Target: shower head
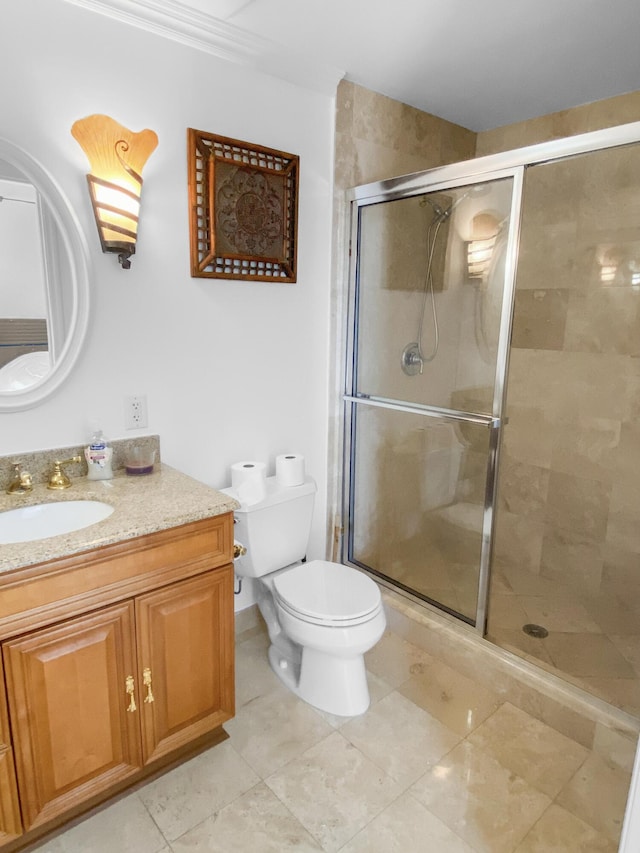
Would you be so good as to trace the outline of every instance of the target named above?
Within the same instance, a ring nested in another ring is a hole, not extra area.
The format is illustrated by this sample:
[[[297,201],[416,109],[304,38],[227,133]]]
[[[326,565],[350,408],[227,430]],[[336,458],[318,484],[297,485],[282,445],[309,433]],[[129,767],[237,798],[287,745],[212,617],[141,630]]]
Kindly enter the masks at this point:
[[[481,197],[489,192],[489,183],[482,183],[470,186],[458,199],[454,200],[450,206],[444,211],[442,211],[441,216],[443,221],[449,218],[454,209],[464,200],[469,197]]]
[[[431,207],[434,213],[436,220],[443,216],[445,212],[441,206],[435,202],[430,199],[427,195],[423,195],[420,199],[420,206],[427,204]]]

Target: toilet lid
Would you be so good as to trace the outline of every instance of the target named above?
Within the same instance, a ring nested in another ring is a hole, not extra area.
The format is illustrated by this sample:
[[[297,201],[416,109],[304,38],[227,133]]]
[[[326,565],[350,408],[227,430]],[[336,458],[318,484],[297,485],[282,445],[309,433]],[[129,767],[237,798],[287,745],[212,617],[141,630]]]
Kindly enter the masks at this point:
[[[364,574],[350,567],[322,560],[314,560],[285,571],[274,577],[273,585],[278,598],[283,606],[304,618],[329,622],[345,622],[362,619],[370,614],[380,606],[381,600],[380,590],[374,581]]]

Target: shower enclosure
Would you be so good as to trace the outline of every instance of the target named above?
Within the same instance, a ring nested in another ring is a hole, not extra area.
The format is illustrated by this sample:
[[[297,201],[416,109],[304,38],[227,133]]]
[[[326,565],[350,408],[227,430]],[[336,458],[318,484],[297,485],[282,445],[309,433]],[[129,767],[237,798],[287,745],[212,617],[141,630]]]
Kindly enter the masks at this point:
[[[492,156],[361,187],[352,191],[350,302],[345,395],[344,562],[364,568],[386,584],[466,622],[490,640],[555,672],[615,705],[640,716],[640,123]]]

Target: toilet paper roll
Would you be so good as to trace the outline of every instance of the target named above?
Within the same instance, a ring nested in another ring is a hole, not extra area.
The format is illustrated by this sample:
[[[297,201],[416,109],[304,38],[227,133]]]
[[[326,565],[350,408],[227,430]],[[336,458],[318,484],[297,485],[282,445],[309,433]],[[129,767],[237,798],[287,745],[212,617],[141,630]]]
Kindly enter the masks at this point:
[[[257,461],[247,460],[234,463],[231,467],[232,485],[240,502],[248,505],[260,502],[266,497],[266,464]]]
[[[289,487],[301,485],[305,482],[305,463],[304,456],[297,454],[284,454],[276,456],[276,480],[279,486],[284,487]]]

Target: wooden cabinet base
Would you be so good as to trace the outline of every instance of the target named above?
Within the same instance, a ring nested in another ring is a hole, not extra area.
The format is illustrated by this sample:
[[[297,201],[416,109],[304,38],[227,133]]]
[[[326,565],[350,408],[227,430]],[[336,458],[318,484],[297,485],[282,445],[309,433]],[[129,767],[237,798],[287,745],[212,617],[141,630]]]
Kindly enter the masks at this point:
[[[230,513],[0,576],[0,853],[17,851],[135,784],[227,737],[221,726],[235,714],[234,653],[233,516]]]
[[[110,790],[108,798],[104,794],[98,795],[69,810],[57,818],[30,831],[18,836],[0,835],[1,853],[17,853],[30,845],[52,839],[67,829],[70,822],[97,812],[111,805],[129,793],[138,785],[151,781],[208,749],[214,747],[229,738],[228,734],[221,727],[194,741],[171,756],[166,755],[132,775],[127,780],[116,785]]]

